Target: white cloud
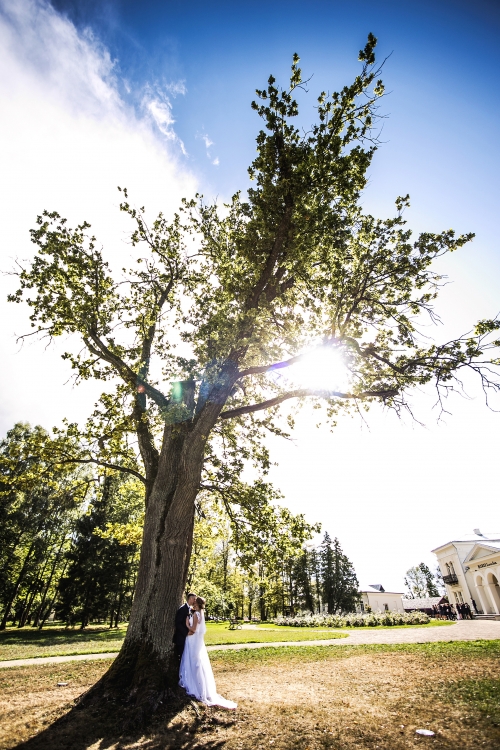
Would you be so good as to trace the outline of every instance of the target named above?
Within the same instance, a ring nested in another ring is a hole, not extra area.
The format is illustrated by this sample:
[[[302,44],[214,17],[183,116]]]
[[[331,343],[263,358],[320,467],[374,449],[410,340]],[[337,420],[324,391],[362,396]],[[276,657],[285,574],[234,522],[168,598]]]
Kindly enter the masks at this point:
[[[168,98],[164,96],[161,98],[150,98],[146,95],[142,102],[145,109],[151,116],[158,129],[168,140],[178,144],[183,154],[187,154],[184,144],[181,139],[177,136],[173,127],[175,120],[172,115],[172,106]]]
[[[219,161],[219,157],[215,157],[213,160],[211,153],[209,149],[215,144],[205,132],[201,134],[197,134],[197,138],[203,141],[205,145],[207,158],[209,158],[214,166],[218,166],[220,162]]]
[[[118,209],[119,197],[115,186],[127,186],[132,200],[147,207],[149,217],[162,209],[166,215],[173,212],[182,196],[191,196],[196,190],[195,180],[183,164],[175,129],[169,97],[152,92],[141,117],[120,96],[121,83],[108,50],[89,31],[82,33],[43,0],[0,0],[0,109],[2,113],[0,120],[0,202],[4,218],[0,226],[1,270],[11,269],[15,256],[23,258],[33,254],[28,232],[43,209],[58,210],[72,225],[86,218],[111,261],[125,266],[132,251],[123,241],[130,224]],[[81,419],[88,413],[99,387],[87,383],[74,392],[70,386],[62,387],[71,373],[59,357],[62,345],[45,350],[41,344],[28,345],[18,354],[13,334],[29,331],[28,309],[4,302],[7,293],[15,288],[13,277],[0,277],[0,314],[2,318],[0,387],[4,396],[0,412],[0,430],[5,431],[15,420],[24,419],[50,426],[62,418]]]
[[[169,83],[164,87],[172,96],[183,95],[187,94],[187,89],[183,80],[178,81]]]
[[[214,146],[214,142],[210,140],[209,136],[206,134],[204,134],[200,136],[203,141],[204,141],[206,149],[208,150],[213,144]]]

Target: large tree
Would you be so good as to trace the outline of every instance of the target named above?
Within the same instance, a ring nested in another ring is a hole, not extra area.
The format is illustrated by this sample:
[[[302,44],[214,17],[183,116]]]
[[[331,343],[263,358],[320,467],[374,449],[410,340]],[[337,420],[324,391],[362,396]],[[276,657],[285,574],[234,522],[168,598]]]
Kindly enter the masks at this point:
[[[297,93],[305,93],[296,55],[289,86],[281,90],[272,76],[252,107],[265,123],[257,138],[257,155],[248,172],[255,186],[234,196],[228,206],[207,205],[200,196],[184,201],[171,222],[162,215],[148,225],[143,209],[133,208],[124,190],[121,208],[134,223],[131,245],[142,250],[132,271],[112,272],[86,222],[73,229],[56,213],[43,213],[31,235],[38,249],[33,262],[20,271],[20,289],[10,297],[14,301],[29,300],[33,329],[49,337],[74,334],[82,344],[66,355],[79,379],[119,380],[115,393],[103,396],[87,427],[88,449],[77,456],[61,451],[60,460],[96,461],[139,476],[145,487],[145,522],[136,592],[127,635],[120,654],[93,693],[130,696],[142,714],[155,709],[173,678],[172,634],[174,613],[181,600],[191,554],[194,515],[199,489],[208,484],[231,506],[241,501],[251,508],[254,497],[272,499],[272,490],[259,478],[254,486],[245,486],[240,475],[247,461],[256,460],[265,474],[269,459],[261,444],[267,429],[275,429],[277,407],[288,399],[325,401],[329,413],[375,401],[401,410],[408,390],[434,380],[439,393],[448,392],[461,368],[473,368],[490,384],[485,366],[496,321],[481,322],[472,335],[437,346],[418,336],[417,319],[431,313],[440,278],[431,268],[432,260],[465,244],[473,235],[423,233],[413,241],[402,215],[408,198],[397,198],[395,217],[381,221],[363,213],[359,201],[376,147],[377,103],[384,90],[375,65],[375,38],[371,35],[360,54],[361,68],[353,83],[330,95],[319,93],[316,122],[308,130],[293,124],[298,114]],[[346,370],[344,388],[323,384],[319,390],[294,381],[293,370],[310,349],[328,354]],[[138,465],[131,436],[135,436],[140,456]]]

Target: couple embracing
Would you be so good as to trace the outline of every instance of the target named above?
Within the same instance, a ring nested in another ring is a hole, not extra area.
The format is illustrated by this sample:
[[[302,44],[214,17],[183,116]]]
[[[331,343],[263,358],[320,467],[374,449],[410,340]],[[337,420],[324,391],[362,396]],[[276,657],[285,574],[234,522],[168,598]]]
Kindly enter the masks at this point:
[[[180,658],[179,683],[189,695],[208,705],[215,705],[230,709],[235,709],[237,704],[224,698],[217,693],[213,672],[204,640],[206,629],[204,612],[205,600],[193,593],[189,593],[186,598],[186,603],[176,612],[174,642],[177,654]]]

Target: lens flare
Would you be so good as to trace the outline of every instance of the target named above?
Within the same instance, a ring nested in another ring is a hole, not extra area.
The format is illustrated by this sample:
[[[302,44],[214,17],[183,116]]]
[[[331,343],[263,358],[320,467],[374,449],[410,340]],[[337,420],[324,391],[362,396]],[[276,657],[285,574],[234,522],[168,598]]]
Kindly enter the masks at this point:
[[[330,346],[322,346],[312,350],[304,355],[303,359],[289,368],[288,378],[297,386],[314,390],[324,390],[345,391],[348,387],[348,372],[340,352]]]

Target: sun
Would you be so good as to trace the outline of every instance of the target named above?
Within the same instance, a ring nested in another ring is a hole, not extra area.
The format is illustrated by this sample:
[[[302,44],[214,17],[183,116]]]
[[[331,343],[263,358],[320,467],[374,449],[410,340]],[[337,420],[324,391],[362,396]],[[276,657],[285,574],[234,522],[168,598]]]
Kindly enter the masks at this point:
[[[296,386],[313,390],[338,391],[346,391],[349,382],[348,371],[340,351],[330,346],[319,346],[305,353],[300,361],[289,368],[286,377]]]

